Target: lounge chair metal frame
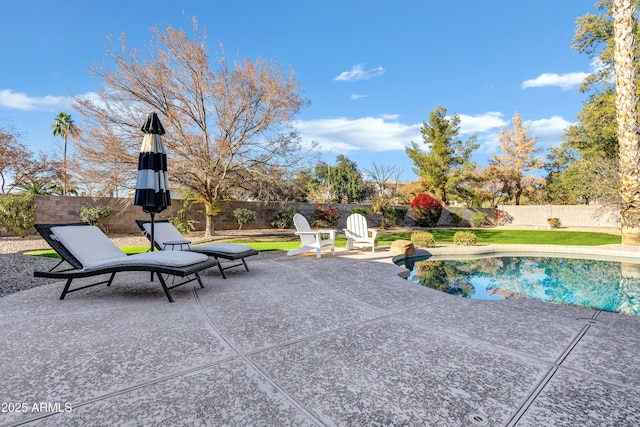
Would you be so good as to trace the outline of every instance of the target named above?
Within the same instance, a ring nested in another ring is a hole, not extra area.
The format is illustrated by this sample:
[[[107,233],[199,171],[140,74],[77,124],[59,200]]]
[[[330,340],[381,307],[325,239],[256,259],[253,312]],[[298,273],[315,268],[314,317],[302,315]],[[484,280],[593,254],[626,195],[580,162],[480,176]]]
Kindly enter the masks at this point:
[[[87,223],[75,223],[71,224],[35,224],[35,228],[50,246],[61,256],[62,260],[49,271],[34,271],[34,277],[38,277],[58,279],[67,279],[60,299],[63,300],[68,293],[103,284],[110,286],[117,272],[145,271],[157,274],[165,294],[170,302],[175,302],[169,290],[197,280],[201,288],[205,288],[198,272],[217,265],[217,260],[210,258],[204,261],[181,267],[176,267],[164,265],[146,264],[131,264],[99,266],[92,268],[85,268],[55,236],[51,229],[52,227],[73,226],[87,226]],[[73,279],[97,276],[110,273],[110,279],[70,289]],[[176,284],[168,285],[162,274],[169,275],[187,279]],[[65,261],[73,268],[53,271]]]
[[[184,250],[184,246],[186,246],[188,251],[202,254],[214,257],[218,263],[218,268],[223,278],[226,279],[226,275],[223,271],[243,265],[246,271],[250,271],[246,262],[245,258],[251,256],[259,254],[258,250],[251,249],[244,252],[235,253],[219,251],[206,248],[207,245],[202,245],[205,247],[201,247],[197,245],[192,245],[190,241],[185,239],[183,241],[167,243],[164,248],[156,241],[153,245],[159,250],[166,250],[168,246],[180,246],[180,250]],[[151,222],[148,220],[136,220],[137,224],[145,236],[151,241],[151,236],[143,226]],[[222,259],[232,261],[240,260],[240,262],[230,265],[223,266],[218,259]],[[156,220],[155,224],[169,223],[169,220]]]

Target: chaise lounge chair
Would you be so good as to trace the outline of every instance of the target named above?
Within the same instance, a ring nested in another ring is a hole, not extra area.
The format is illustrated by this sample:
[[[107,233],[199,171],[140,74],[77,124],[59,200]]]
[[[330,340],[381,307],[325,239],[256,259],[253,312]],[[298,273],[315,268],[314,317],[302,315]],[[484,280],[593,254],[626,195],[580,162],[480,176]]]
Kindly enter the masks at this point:
[[[333,255],[335,252],[335,230],[327,229],[322,229],[312,230],[307,220],[303,215],[296,213],[293,218],[294,224],[297,230],[295,234],[300,237],[302,244],[299,248],[287,251],[287,255],[290,256],[314,250],[316,251],[316,257],[321,259],[321,250],[331,250]],[[328,235],[329,239],[323,239],[321,235]]]
[[[195,280],[204,287],[198,272],[217,265],[217,261],[202,254],[184,252],[180,253],[172,252],[149,252],[128,256],[113,243],[98,227],[82,224],[36,224],[35,228],[40,234],[61,257],[62,261],[49,271],[35,271],[33,276],[58,279],[68,279],[60,298],[64,299],[67,293],[102,284],[110,286],[117,272],[134,271],[142,271],[156,273],[169,301],[174,302],[169,290]],[[71,282],[75,279],[96,276],[110,273],[109,279],[101,282],[70,289]],[[175,276],[188,279],[182,282],[168,286],[162,274]],[[68,263],[73,268],[53,271],[64,262]],[[193,278],[186,277],[193,275]]]
[[[373,253],[375,249],[375,243],[377,235],[377,229],[368,228],[367,220],[363,215],[356,213],[350,215],[347,219],[347,228],[343,230],[347,238],[346,250],[349,251],[355,247],[371,247]]]
[[[154,222],[154,246],[162,251],[166,250],[171,251],[186,251],[198,253],[214,257],[218,263],[218,267],[223,278],[226,279],[225,270],[235,267],[244,265],[246,271],[250,271],[244,258],[254,255],[258,255],[258,251],[249,246],[229,243],[215,243],[199,245],[191,245],[191,242],[185,239],[175,227],[167,220],[159,220]],[[146,237],[151,241],[151,224],[149,220],[136,220],[136,222]],[[230,265],[223,266],[220,262],[220,259],[232,261],[240,260],[240,262]]]

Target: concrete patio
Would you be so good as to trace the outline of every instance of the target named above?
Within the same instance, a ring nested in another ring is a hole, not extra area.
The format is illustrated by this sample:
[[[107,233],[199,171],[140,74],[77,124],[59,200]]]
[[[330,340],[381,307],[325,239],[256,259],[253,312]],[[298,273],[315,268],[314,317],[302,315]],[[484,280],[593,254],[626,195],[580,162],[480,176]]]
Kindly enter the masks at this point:
[[[176,303],[169,303],[158,283],[148,282],[148,274],[119,274],[113,286],[88,288],[59,300],[62,283],[48,285],[0,298],[0,405],[0,425],[75,426],[211,425],[426,426],[605,426],[640,426],[640,318],[529,300],[479,301],[451,296],[407,282],[396,275],[402,270],[390,262],[391,254],[383,248],[376,252],[338,252],[335,256],[255,257],[247,260],[252,271],[230,270],[225,281],[214,268],[203,274],[205,289],[189,285],[172,290]]]

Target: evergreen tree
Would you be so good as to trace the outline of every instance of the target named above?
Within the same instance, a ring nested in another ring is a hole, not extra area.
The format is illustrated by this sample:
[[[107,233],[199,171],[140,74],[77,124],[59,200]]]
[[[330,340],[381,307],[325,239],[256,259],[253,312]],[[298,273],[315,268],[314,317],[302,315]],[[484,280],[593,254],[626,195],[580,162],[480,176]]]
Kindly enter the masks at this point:
[[[458,188],[466,188],[465,184],[473,180],[475,167],[474,163],[470,161],[473,152],[479,146],[476,142],[477,137],[474,133],[466,142],[459,138],[460,126],[460,117],[455,113],[450,117],[446,116],[447,111],[445,107],[439,106],[429,113],[429,122],[423,122],[421,130],[423,141],[429,152],[422,151],[417,143],[412,142],[410,147],[405,148],[408,155],[415,165],[414,171],[428,184],[428,190],[432,192],[446,205],[451,199],[462,197],[459,193]]]

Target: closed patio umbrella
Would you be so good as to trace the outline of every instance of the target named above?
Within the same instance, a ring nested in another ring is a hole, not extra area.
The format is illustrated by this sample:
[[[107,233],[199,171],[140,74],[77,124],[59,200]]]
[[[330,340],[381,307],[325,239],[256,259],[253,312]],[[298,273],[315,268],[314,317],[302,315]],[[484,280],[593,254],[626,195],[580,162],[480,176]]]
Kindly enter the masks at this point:
[[[168,181],[166,155],[161,138],[165,131],[156,113],[154,112],[149,114],[141,129],[145,133],[140,151],[134,205],[142,206],[143,211],[150,214],[151,220],[151,251],[154,251],[154,215],[166,209],[171,203]]]

